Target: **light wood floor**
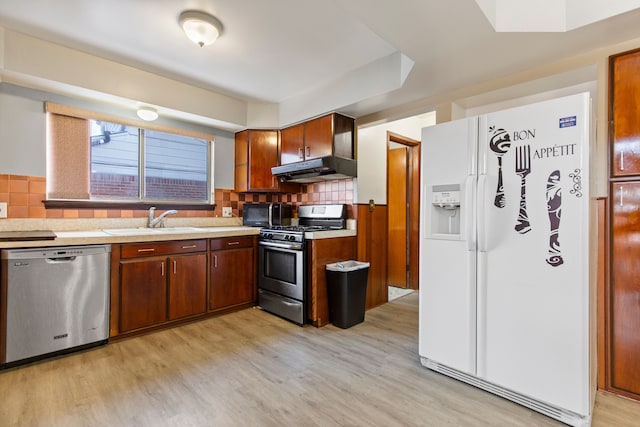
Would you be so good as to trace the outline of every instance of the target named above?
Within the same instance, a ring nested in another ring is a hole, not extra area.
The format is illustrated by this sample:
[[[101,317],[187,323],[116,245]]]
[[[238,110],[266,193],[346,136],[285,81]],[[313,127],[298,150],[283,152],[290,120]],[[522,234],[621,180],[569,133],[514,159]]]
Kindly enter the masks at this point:
[[[414,293],[367,312],[365,323],[343,330],[330,325],[323,328],[299,327],[257,309],[253,309],[111,344],[107,346],[23,367],[0,371],[0,426],[344,426],[557,426],[561,424],[513,403],[423,368],[418,361],[417,326],[418,295]],[[599,395],[593,426],[624,426],[640,420],[640,404],[607,395]]]

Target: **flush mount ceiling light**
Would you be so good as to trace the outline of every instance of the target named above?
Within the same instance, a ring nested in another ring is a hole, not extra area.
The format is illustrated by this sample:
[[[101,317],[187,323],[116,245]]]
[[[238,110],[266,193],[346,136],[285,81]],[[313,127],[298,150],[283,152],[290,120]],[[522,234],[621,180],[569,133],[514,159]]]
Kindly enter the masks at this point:
[[[181,13],[178,20],[179,23],[188,38],[201,47],[212,44],[220,35],[222,31],[222,25],[220,21],[213,16],[201,11],[188,10]]]
[[[137,111],[137,114],[140,119],[147,121],[152,121],[156,120],[159,116],[157,112],[154,108],[148,107],[144,106],[146,107],[139,107]]]

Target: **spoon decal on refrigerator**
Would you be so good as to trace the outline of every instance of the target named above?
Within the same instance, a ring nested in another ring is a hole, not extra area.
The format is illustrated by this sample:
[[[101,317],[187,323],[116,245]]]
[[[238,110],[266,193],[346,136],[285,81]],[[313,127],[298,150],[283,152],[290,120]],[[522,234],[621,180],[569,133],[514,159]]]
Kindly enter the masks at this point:
[[[490,140],[489,145],[490,150],[496,154],[498,161],[498,181],[495,199],[494,200],[494,205],[499,208],[502,208],[506,206],[502,174],[502,157],[506,154],[509,149],[511,144],[510,137],[506,130],[501,128],[496,129],[495,126],[490,126],[489,131],[493,133]]]
[[[560,171],[555,169],[549,176],[547,182],[546,193],[547,207],[550,226],[550,230],[548,256],[546,262],[553,267],[561,266],[564,262],[560,251],[559,230],[561,215],[561,205],[562,199],[560,181]]]

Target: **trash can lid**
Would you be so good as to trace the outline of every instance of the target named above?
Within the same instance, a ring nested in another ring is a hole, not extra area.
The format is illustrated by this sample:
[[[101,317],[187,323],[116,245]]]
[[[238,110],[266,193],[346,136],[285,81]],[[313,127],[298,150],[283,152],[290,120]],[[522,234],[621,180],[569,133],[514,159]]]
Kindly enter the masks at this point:
[[[370,262],[364,262],[352,260],[348,260],[329,264],[326,265],[326,270],[335,271],[350,271],[362,269],[370,267]]]

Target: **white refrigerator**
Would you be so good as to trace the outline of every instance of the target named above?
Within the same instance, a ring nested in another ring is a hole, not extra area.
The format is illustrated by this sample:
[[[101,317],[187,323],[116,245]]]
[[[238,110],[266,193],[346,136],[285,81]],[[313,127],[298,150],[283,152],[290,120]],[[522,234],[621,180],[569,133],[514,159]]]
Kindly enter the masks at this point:
[[[571,425],[589,425],[595,390],[594,342],[590,326],[593,320],[590,280],[590,203],[589,180],[590,94],[584,93],[424,128],[422,133],[419,345],[419,353],[424,366],[507,398]]]

